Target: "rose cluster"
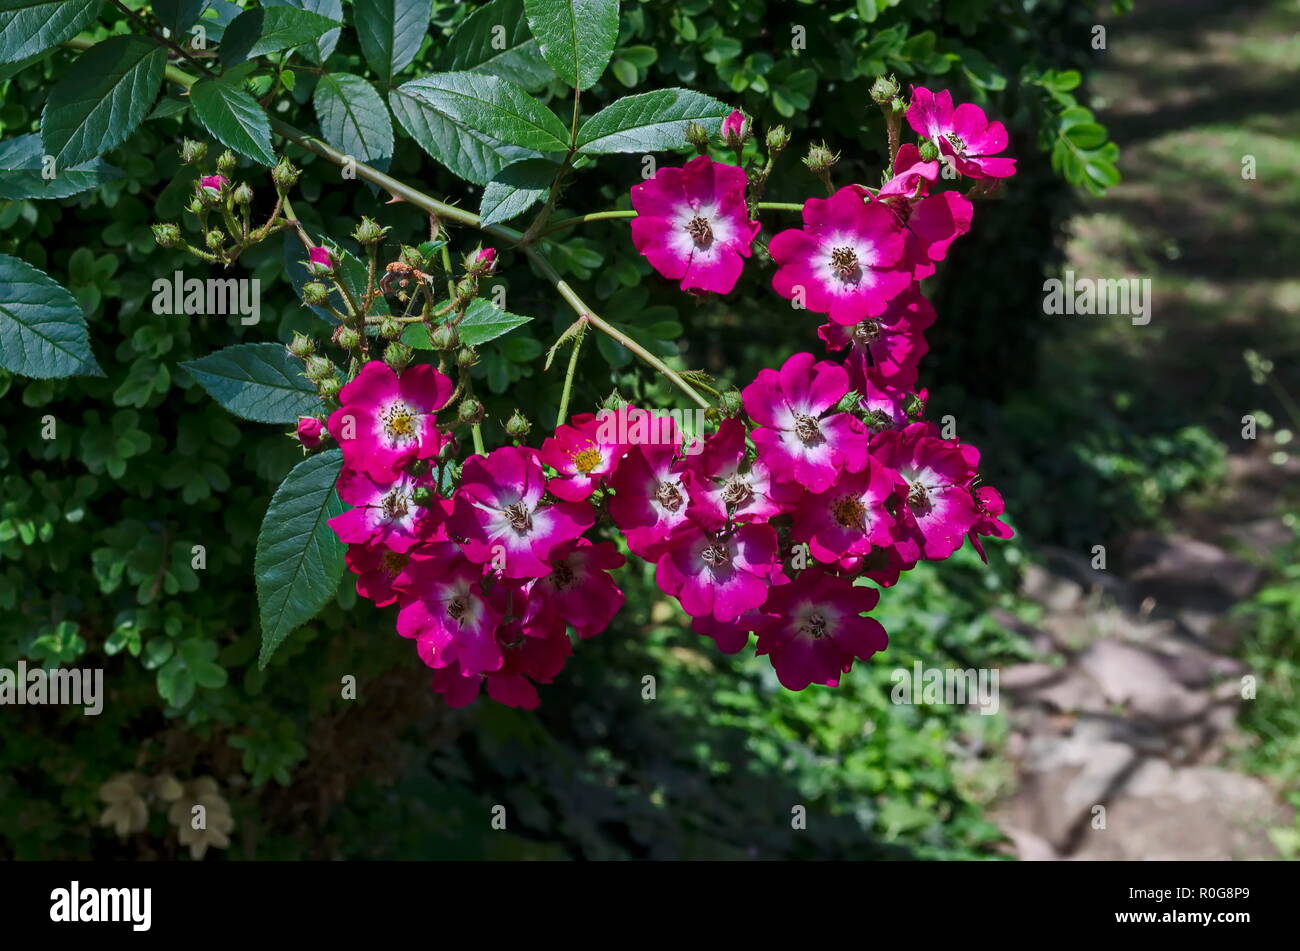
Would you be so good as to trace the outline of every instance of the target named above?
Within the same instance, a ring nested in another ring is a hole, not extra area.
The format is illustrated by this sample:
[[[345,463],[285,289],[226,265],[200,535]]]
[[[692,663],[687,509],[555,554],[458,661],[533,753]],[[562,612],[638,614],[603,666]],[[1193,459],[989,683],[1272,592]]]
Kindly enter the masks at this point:
[[[610,541],[593,542],[583,535],[595,522],[596,510],[588,498],[597,478],[613,463],[586,450],[504,448],[465,461],[453,492],[439,491],[449,483],[456,446],[437,418],[453,395],[452,381],[429,365],[414,365],[397,374],[382,361],[371,361],[340,392],[340,406],[329,418],[327,429],[344,454],[337,492],[350,509],[328,522],[347,549],[346,564],[357,576],[357,592],[381,606],[397,604],[397,632],[414,640],[418,654],[434,670],[433,687],[454,707],[472,702],[484,687],[496,701],[532,709],[539,702],[535,684],[550,682],[572,654],[569,626],[584,638],[601,632],[620,608],[624,597],[607,572],[626,561]],[[542,461],[553,457],[570,475],[548,478]]]
[[[796,352],[778,369],[764,369],[735,399],[721,399],[713,433],[686,434],[673,417],[625,405],[563,420],[538,449],[512,445],[455,465],[454,420],[440,425],[438,415],[454,397],[453,382],[429,365],[414,365],[399,374],[382,361],[369,362],[341,391],[327,428],[345,458],[337,490],[350,510],[330,520],[363,595],[379,605],[397,604],[397,627],[434,671],[433,686],[454,707],[471,702],[483,688],[498,702],[531,708],[539,702],[535,684],[551,682],[572,652],[571,627],[580,639],[602,632],[625,600],[609,571],[624,565],[618,535],[630,553],[655,565],[655,581],[725,653],[739,652],[753,635],[787,689],[837,684],[854,662],[886,647],[885,629],[868,615],[880,596],[864,579],[886,588],[920,561],[946,559],[968,540],[983,558],[981,537],[1011,538],[1000,494],[980,481],[978,449],[947,438],[924,415],[926,392],[916,388],[925,332],[937,316],[919,287],[971,223],[973,203],[957,190],[936,190],[942,163],[970,180],[1013,175],[1015,160],[995,157],[1007,144],[1005,129],[971,104],[954,108],[949,95],[916,88],[906,115],[922,144],[900,146],[881,188],[850,185],[803,205],[804,226],[772,237],[773,289],[798,307],[828,317],[818,334],[834,360]],[[692,293],[730,292],[757,237],[752,174],[701,155],[680,168],[666,168],[632,190],[634,243],[658,271]],[[729,145],[743,145],[749,122],[735,113],[723,127]]]

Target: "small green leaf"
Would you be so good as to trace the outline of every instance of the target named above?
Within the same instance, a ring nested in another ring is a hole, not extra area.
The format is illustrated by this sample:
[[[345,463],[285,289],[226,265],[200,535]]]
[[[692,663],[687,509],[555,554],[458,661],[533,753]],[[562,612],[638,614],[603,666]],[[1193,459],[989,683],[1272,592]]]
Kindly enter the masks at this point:
[[[269,167],[276,162],[271,148],[269,120],[254,98],[235,85],[222,80],[202,79],[191,86],[190,95],[195,117],[223,145]]]
[[[151,6],[160,23],[169,33],[172,38],[183,37],[188,29],[198,21],[206,5],[206,0],[152,0]]]
[[[122,177],[123,172],[97,158],[70,168],[56,169],[56,175],[47,179],[44,175],[46,153],[39,134],[31,133],[0,143],[0,182],[0,199],[54,199],[68,197]]]
[[[321,412],[321,403],[313,385],[301,375],[305,368],[302,361],[288,353],[284,346],[271,343],[257,343],[231,346],[181,365],[220,404],[235,415],[258,422],[292,424],[300,417]]]
[[[82,375],[104,376],[90,349],[86,323],[81,308],[71,294],[42,272],[16,257],[0,254],[0,367],[23,376],[45,379]]]
[[[525,19],[523,0],[492,0],[471,14],[456,30],[436,60],[438,71],[473,71],[497,76],[529,90],[541,88],[554,77],[554,73],[543,57]],[[504,36],[498,29],[504,28]]]
[[[709,96],[686,89],[673,88],[634,95],[617,100],[586,121],[578,132],[579,151],[589,154],[602,154],[622,152],[645,152],[677,148],[685,144],[685,130],[690,121],[716,132],[730,107]]]
[[[497,174],[484,190],[479,209],[481,224],[485,226],[509,221],[526,211],[545,196],[559,168],[557,163],[544,159],[530,159],[509,166]]]
[[[227,26],[219,48],[220,60],[227,65],[237,64],[264,54],[295,48],[312,42],[341,26],[339,22],[314,12],[289,6],[273,6],[264,8],[247,10],[239,15]]]
[[[431,13],[431,0],[353,0],[354,20],[359,43],[366,61],[385,84],[413,60],[420,47],[426,33]]]
[[[292,7],[317,13],[341,24],[344,18],[341,0],[263,0],[263,7]],[[323,64],[335,50],[341,35],[341,29],[337,27],[328,31],[304,46],[300,53],[305,53],[308,58]]]
[[[30,58],[67,40],[89,27],[96,21],[102,0],[0,0],[0,63],[12,63]]]
[[[563,122],[551,111],[521,88],[497,77],[471,72],[436,73],[404,84],[398,89],[401,93],[418,99],[465,128],[520,148],[555,152],[564,151],[568,147],[569,133]]]
[[[257,542],[254,567],[262,631],[259,667],[264,668],[285,637],[294,629],[312,618],[332,598],[343,572],[345,548],[326,522],[345,510],[334,489],[342,464],[342,451],[335,449],[311,456],[296,466],[276,491],[264,517]]]
[[[502,310],[484,298],[476,298],[469,304],[465,316],[457,326],[461,343],[468,346],[478,346],[497,338],[532,320],[531,317],[518,315]],[[428,334],[423,324],[413,323],[403,332],[402,343],[420,349],[432,349]]]
[[[599,80],[610,60],[618,37],[619,21],[619,0],[523,0],[529,27],[539,43],[542,54],[557,76],[571,86],[585,91]]]
[[[321,75],[313,95],[313,102],[324,139],[339,150],[381,170],[386,169],[393,152],[393,132],[387,106],[371,84],[361,77],[346,73],[333,73]]]
[[[485,185],[505,167],[525,159],[541,157],[539,152],[509,144],[493,134],[472,129],[455,118],[439,103],[410,94],[403,85],[389,94],[389,104],[400,125],[430,156],[458,177],[478,185]]]
[[[129,136],[149,112],[161,86],[166,60],[166,50],[151,39],[126,35],[111,37],[84,52],[51,90],[42,117],[42,136],[45,149],[60,165],[77,166],[118,145]]]

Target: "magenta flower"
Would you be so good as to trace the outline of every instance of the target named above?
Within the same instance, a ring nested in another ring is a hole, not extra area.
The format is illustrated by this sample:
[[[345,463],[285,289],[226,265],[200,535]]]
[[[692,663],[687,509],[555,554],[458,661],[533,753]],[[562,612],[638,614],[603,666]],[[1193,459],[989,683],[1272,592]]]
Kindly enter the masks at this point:
[[[467,676],[463,674],[458,664],[453,664],[446,667],[434,670],[432,680],[432,690],[442,696],[448,707],[457,708],[466,706],[473,702],[479,695],[484,677],[479,675]]]
[[[558,425],[554,437],[548,437],[543,443],[540,454],[541,461],[557,471],[561,477],[550,479],[548,490],[558,498],[573,501],[580,501],[588,498],[603,479],[612,474],[628,447],[618,440],[620,433],[626,433],[626,426],[620,429],[618,417],[625,419],[628,411],[625,407],[609,417],[600,418],[592,414],[580,414],[572,418],[571,425]]]
[[[847,556],[864,555],[876,547],[886,547],[892,543],[894,521],[886,509],[886,503],[895,492],[895,474],[871,458],[866,469],[858,473],[844,473],[823,493],[805,495],[794,515],[792,538],[809,543],[809,553],[820,562],[833,563]]]
[[[880,381],[874,372],[869,368],[861,402],[862,409],[871,415],[872,422],[870,427],[872,431],[901,428],[914,421],[915,417],[909,413],[909,408],[916,407],[922,410],[928,398],[928,390],[924,389],[915,392]]]
[[[443,513],[439,507],[425,508],[412,501],[416,487],[432,485],[427,477],[418,478],[402,472],[393,483],[377,482],[363,472],[345,468],[340,476],[337,486],[339,497],[352,508],[328,520],[328,524],[344,544],[377,545],[399,553],[405,553],[421,542],[430,538]]]
[[[727,522],[765,521],[780,514],[784,509],[765,463],[760,458],[746,465],[746,426],[736,418],[722,420],[717,431],[706,440],[700,453],[684,463],[690,499],[687,515],[701,526],[714,531],[721,529]]]
[[[477,252],[475,260],[478,267],[482,269],[480,273],[484,275],[490,275],[495,269],[497,258],[497,251],[493,248],[482,248]]]
[[[212,197],[218,197],[223,189],[228,183],[226,179],[220,175],[202,176],[199,181],[199,188]]]
[[[410,460],[434,458],[445,441],[436,426],[434,414],[444,406],[453,391],[453,383],[430,365],[410,366],[400,377],[383,361],[369,361],[355,378],[341,389],[339,396],[341,407],[329,417],[328,428],[342,449],[346,466],[365,473],[379,483],[391,483]]]
[[[974,104],[966,103],[954,108],[950,91],[943,90],[936,94],[923,87],[914,87],[911,103],[906,114],[909,123],[917,134],[935,144],[944,160],[960,174],[972,178],[1006,178],[1015,174],[1015,159],[995,156],[1007,147],[1008,139],[1006,129],[1001,122],[989,122],[983,110]]]
[[[818,328],[818,335],[826,342],[828,350],[835,351],[849,347],[849,352],[844,363],[852,388],[864,392],[869,371],[880,382],[902,387],[910,387],[916,383],[918,375],[917,364],[928,350],[928,345],[923,335],[905,320],[890,325],[880,318],[867,318],[857,324],[847,327],[831,322]]]
[[[540,503],[547,486],[542,466],[533,450],[503,446],[485,457],[473,456],[465,463],[448,529],[453,536],[463,540],[465,553],[472,562],[489,565],[507,578],[537,578],[552,572],[547,560],[554,546],[576,538],[594,523],[595,513],[589,504],[564,501],[545,506]]]
[[[948,557],[962,544],[965,535],[978,521],[978,513],[967,486],[975,475],[975,467],[968,453],[969,448],[937,437],[930,423],[913,423],[900,430],[887,430],[872,439],[871,454],[877,461],[897,473],[899,503],[896,513],[896,547],[905,562],[920,559],[940,560]]]
[[[968,533],[969,540],[981,559],[987,564],[987,559],[980,536],[990,536],[1005,540],[1015,536],[1015,531],[999,518],[1005,511],[1005,504],[998,490],[990,486],[980,486],[970,490],[977,513],[977,520]]]
[[[759,427],[750,434],[761,458],[776,480],[801,484],[812,492],[824,491],[835,479],[840,470],[860,471],[867,462],[867,441],[865,429],[851,414],[832,411],[849,390],[848,372],[842,367],[826,360],[817,364],[811,353],[793,354],[779,371],[764,369],[742,393],[744,408]]]
[[[684,466],[678,461],[674,445],[634,445],[621,462],[609,485],[615,492],[608,500],[608,511],[615,524],[624,532],[630,551],[644,559],[655,562],[669,546],[674,533],[688,524],[687,509],[691,500],[684,482]]]
[[[458,661],[463,672],[472,674],[500,668],[503,658],[495,634],[501,614],[491,606],[483,590],[481,568],[466,561],[455,543],[443,542],[428,546],[413,554],[407,568],[415,595],[403,600],[397,619],[397,631],[402,636],[415,639],[419,656],[429,667],[440,668]]]
[[[756,653],[769,655],[779,680],[786,689],[801,690],[814,683],[837,687],[841,674],[851,669],[854,659],[865,660],[887,646],[888,637],[878,621],[860,616],[875,607],[880,595],[872,588],[854,585],[851,579],[838,577],[818,567],[810,567],[802,572],[792,583],[771,588],[764,611],[769,617],[760,634]]]
[[[303,416],[298,419],[295,435],[301,444],[308,449],[317,449],[320,445],[325,431],[323,422],[319,418]]]
[[[949,247],[955,239],[969,231],[973,215],[973,205],[965,196],[954,190],[928,196],[914,204],[905,218],[908,234],[908,255],[914,279],[920,281],[933,275],[937,271],[934,263],[944,259]]]
[[[663,277],[679,281],[682,290],[725,294],[732,290],[743,269],[742,259],[750,256],[752,242],[760,228],[759,222],[750,220],[745,195],[747,180],[743,169],[714,162],[707,156],[698,156],[681,168],[662,167],[654,177],[631,188],[632,207],[639,213],[630,223],[635,247]]]
[[[729,534],[719,535],[690,524],[675,535],[669,548],[659,559],[656,566],[656,581],[664,592],[678,599],[686,612],[694,617],[711,616],[725,622],[760,606],[766,598],[770,575],[777,569],[777,534],[769,524],[746,524]]]
[[[334,266],[330,250],[323,246],[316,246],[309,249],[307,268],[314,275],[325,275],[332,271]]]
[[[926,162],[921,159],[919,148],[909,143],[900,147],[895,158],[892,178],[879,189],[876,197],[882,201],[893,198],[910,201],[920,196],[938,179],[940,172],[940,165],[938,161]]]
[[[395,602],[402,593],[408,589],[409,578],[405,575],[410,559],[409,554],[396,552],[380,546],[354,544],[348,546],[345,556],[347,568],[358,576],[356,586],[357,593],[382,607]]]
[[[624,603],[624,595],[608,572],[623,565],[626,560],[617,550],[612,542],[604,541],[594,545],[584,537],[556,546],[549,557],[553,568],[550,574],[537,579],[530,587],[530,605],[535,605],[529,617],[554,617],[574,628],[583,639],[604,631]]]
[[[749,643],[751,633],[766,623],[768,617],[758,610],[750,610],[731,620],[723,621],[709,615],[692,618],[691,630],[695,633],[712,638],[720,650],[726,654],[736,654]]]
[[[782,231],[771,240],[770,251],[779,268],[773,278],[773,288],[781,297],[800,301],[807,310],[829,316],[836,323],[851,325],[884,312],[889,301],[910,287],[913,279],[904,259],[905,234],[894,214],[881,202],[866,202],[866,192],[859,186],[846,186],[827,199],[808,198],[803,207],[804,228]]]

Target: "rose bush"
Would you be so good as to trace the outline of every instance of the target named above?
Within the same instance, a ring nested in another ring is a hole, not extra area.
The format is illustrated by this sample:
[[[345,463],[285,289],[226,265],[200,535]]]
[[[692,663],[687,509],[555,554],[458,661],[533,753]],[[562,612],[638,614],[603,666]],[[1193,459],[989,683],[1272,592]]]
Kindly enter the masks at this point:
[[[654,562],[664,590],[699,612],[692,625],[728,649],[752,631],[778,670],[823,681],[882,642],[865,613],[870,589],[842,585],[870,557],[924,560],[996,526],[998,496],[976,482],[970,450],[945,455],[919,410],[918,366],[934,311],[915,289],[962,228],[958,191],[930,167],[988,160],[987,140],[917,130],[922,143],[890,146],[890,121],[909,128],[907,76],[1007,102],[1020,121],[1022,165],[1030,118],[1053,153],[1071,127],[1071,83],[1011,45],[996,66],[971,45],[1000,28],[972,15],[931,30],[915,10],[852,12],[854,31],[814,30],[803,48],[759,50],[752,4],[630,5],[599,18],[599,41],[535,35],[523,3],[411,7],[400,32],[378,4],[240,7],[222,2],[123,8],[73,1],[47,4],[55,32],[26,30],[18,12],[0,10],[4,191],[0,360],[14,413],[6,418],[3,604],[38,621],[6,628],[6,653],[63,665],[107,654],[119,668],[124,718],[159,705],[167,723],[205,752],[149,754],[170,769],[292,781],[328,700],[286,714],[297,683],[381,668],[395,656],[357,642],[332,662],[313,648],[357,622],[331,607],[350,568],[363,597],[399,606],[397,626],[429,661],[460,650],[480,671],[437,666],[435,682],[449,698],[480,690],[520,704],[567,659],[558,626],[587,637],[609,624],[622,587],[638,617],[653,600],[609,539]],[[308,309],[268,294],[257,324],[149,313],[155,280],[198,267],[197,274],[292,285]],[[605,392],[609,406],[665,409],[681,398],[711,413],[701,455],[658,444],[587,447]],[[690,120],[715,136],[702,155],[678,165],[710,170],[718,208],[672,232],[668,171],[643,159],[682,148]],[[670,292],[755,294],[782,273],[749,320],[770,351],[734,363],[706,356],[727,303],[677,311]],[[540,536],[494,572],[495,527],[584,506],[601,513],[590,538]],[[342,440],[333,421],[362,382],[374,382],[354,414],[420,446],[398,476],[399,446]],[[865,457],[847,436],[835,481],[805,485],[797,473],[819,467],[795,452],[811,429],[871,439]],[[801,367],[823,381],[840,360],[849,385],[834,406],[796,414],[782,379]],[[812,262],[842,208],[856,265],[879,291],[857,315],[855,267],[843,253],[817,273]],[[781,626],[818,602],[859,620],[800,654],[792,646],[831,619]],[[497,626],[464,645],[446,621],[458,595]],[[875,74],[895,71],[906,80],[882,111],[865,104]],[[805,201],[820,178],[867,183],[892,164],[891,180]],[[908,501],[923,494],[954,506],[931,533]],[[136,755],[98,744],[91,775],[104,780]],[[501,492],[537,492],[539,469],[546,492],[522,518]],[[659,524],[661,486],[677,487],[676,531]],[[294,444],[256,425],[290,427],[312,455],[289,469]],[[713,567],[736,571],[740,601],[717,596]],[[260,608],[250,614],[239,586],[254,560]],[[831,321],[820,329],[776,296],[797,297]],[[90,814],[93,785],[68,786],[75,815]],[[895,259],[878,267],[868,253],[906,233]],[[861,509],[872,530],[854,538],[838,517]],[[820,135],[850,157],[812,146],[806,172],[794,154]],[[839,49],[870,34],[876,37],[850,68]],[[902,474],[925,463],[942,469],[936,482]],[[808,567],[790,566],[793,545],[807,543]],[[39,434],[47,413],[62,428],[52,440]],[[810,130],[814,94],[827,121]],[[211,399],[249,423],[224,420]]]

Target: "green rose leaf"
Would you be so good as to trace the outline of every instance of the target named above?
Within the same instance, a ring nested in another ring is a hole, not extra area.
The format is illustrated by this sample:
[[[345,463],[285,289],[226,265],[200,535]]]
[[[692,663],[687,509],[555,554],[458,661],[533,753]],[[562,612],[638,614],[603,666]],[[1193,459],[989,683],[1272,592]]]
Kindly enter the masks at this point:
[[[561,80],[581,90],[588,89],[598,81],[609,62],[617,41],[619,24],[619,0],[523,0],[528,26],[539,43],[543,57]]]
[[[96,21],[102,0],[0,0],[0,63],[11,63],[30,58],[67,40],[89,27]]]
[[[541,54],[537,41],[529,30],[525,17],[523,0],[493,0],[472,13],[458,28],[435,61],[439,71],[472,71],[494,75],[530,90],[541,88],[554,77],[554,73]]]
[[[276,649],[290,632],[315,616],[334,595],[343,572],[345,548],[326,522],[345,510],[334,489],[342,466],[342,451],[334,449],[307,458],[291,471],[275,493],[265,515],[257,540],[254,566],[262,632],[259,666],[264,669]]]
[[[39,134],[31,133],[0,143],[0,189],[0,199],[12,200],[29,198],[52,199],[68,197],[121,177],[123,172],[97,158],[71,168],[57,169],[57,173],[49,179],[44,177],[46,153]]]
[[[302,361],[288,353],[283,345],[271,343],[255,343],[231,346],[201,358],[181,364],[208,393],[227,410],[240,417],[258,422],[292,424],[300,417],[321,412],[321,403],[313,385],[301,375],[306,370]]]
[[[206,6],[206,0],[152,0],[152,9],[162,26],[167,29],[173,39],[182,38],[187,30],[198,21]]]
[[[355,0],[353,7],[357,37],[366,61],[385,84],[412,61],[419,50],[427,30],[431,12],[431,0]]]
[[[321,75],[313,95],[313,102],[324,138],[339,150],[381,170],[386,169],[393,153],[393,131],[387,107],[372,85],[360,76],[344,73]]]
[[[344,18],[341,0],[263,0],[263,7],[292,7],[317,13],[341,24]],[[305,45],[302,51],[317,62],[324,63],[333,52],[340,38],[341,29],[337,27],[328,31]]]
[[[191,86],[190,97],[195,117],[209,132],[225,146],[267,166],[273,165],[276,160],[271,148],[269,122],[265,113],[253,97],[234,84],[213,79],[203,79]]]
[[[685,144],[685,131],[689,122],[693,121],[713,132],[717,131],[730,108],[723,103],[705,94],[679,88],[672,88],[625,97],[614,102],[587,120],[578,131],[578,151],[589,154],[604,154],[622,152],[645,152],[677,148]]]
[[[81,308],[70,293],[42,272],[16,257],[0,254],[0,367],[23,376],[45,379],[83,375],[104,376],[90,349],[86,322]]]
[[[166,50],[153,40],[137,36],[113,36],[84,52],[51,90],[42,117],[42,135],[46,153],[55,156],[58,165],[77,166],[118,145],[131,134],[149,112],[161,86],[166,62]]]
[[[471,131],[520,148],[555,152],[567,150],[569,140],[569,130],[556,115],[523,89],[498,77],[471,72],[452,72],[432,75],[403,84],[399,89],[401,93],[419,100],[440,114]]]
[[[509,221],[526,211],[545,196],[559,168],[557,163],[544,159],[530,159],[507,167],[500,172],[486,186],[482,197],[479,212],[483,226]]]
[[[240,63],[260,55],[298,47],[312,42],[341,26],[340,22],[311,11],[288,6],[273,6],[244,11],[226,27],[219,49],[221,61],[228,65]]]
[[[500,309],[486,299],[477,298],[470,303],[458,329],[461,343],[468,346],[477,346],[497,338],[532,320],[531,317],[514,314]],[[415,323],[409,326],[403,334],[402,343],[420,349],[431,349],[431,344],[427,331],[422,324]]]
[[[453,116],[444,102],[433,100],[408,88],[409,83],[392,91],[389,96],[389,104],[400,125],[429,155],[458,177],[478,185],[486,185],[505,167],[525,159],[541,157],[538,151],[509,144],[490,132],[473,129]]]

